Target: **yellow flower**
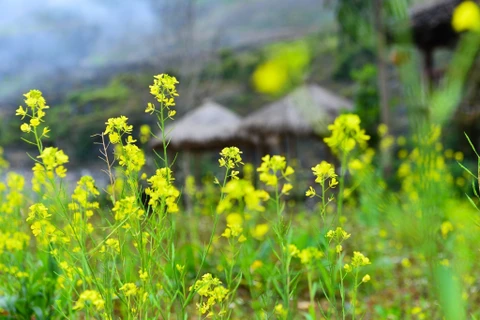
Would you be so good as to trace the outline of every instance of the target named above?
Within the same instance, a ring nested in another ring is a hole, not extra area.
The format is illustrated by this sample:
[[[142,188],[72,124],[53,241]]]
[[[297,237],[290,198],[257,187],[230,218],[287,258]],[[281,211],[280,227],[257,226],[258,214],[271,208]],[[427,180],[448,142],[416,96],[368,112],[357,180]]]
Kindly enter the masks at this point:
[[[362,282],[366,283],[367,282],[371,280],[371,278],[368,274],[366,275],[362,278]]]
[[[287,314],[288,316],[288,311],[286,310],[285,309],[282,304],[279,304],[275,306],[274,311],[275,315],[276,315],[281,318],[286,318]]]
[[[220,167],[225,167],[231,169],[232,169],[239,165],[239,164],[243,164],[241,156],[242,152],[239,148],[235,147],[227,147],[221,150],[220,154],[221,158],[219,160]]]
[[[40,120],[37,118],[33,118],[30,120],[30,124],[32,127],[36,127],[40,125]]]
[[[105,242],[107,246],[114,250],[115,252],[119,253],[120,251],[120,245],[118,239],[109,238],[106,242]]]
[[[75,310],[79,310],[84,309],[85,305],[86,302],[90,303],[94,305],[97,311],[103,310],[105,303],[100,294],[100,293],[94,290],[85,290],[85,291],[81,293],[79,298],[75,304],[73,308]]]
[[[293,189],[293,186],[291,184],[287,183],[285,184],[284,184],[282,188],[281,193],[287,195],[289,194],[289,191]]]
[[[150,87],[150,93],[155,97],[157,101],[161,103],[162,107],[169,109],[175,105],[174,97],[178,96],[176,89],[176,85],[178,82],[176,78],[167,74],[161,74],[154,76],[154,83]],[[151,113],[155,112],[155,106],[149,102],[145,111],[147,113]]]
[[[463,153],[458,151],[459,152],[455,152],[454,156],[455,160],[460,162],[463,161],[464,157]]]
[[[303,249],[299,252],[295,256],[300,259],[301,263],[305,265],[313,262],[316,260],[318,260],[323,257],[323,253],[316,248],[314,247],[310,247]]]
[[[222,286],[222,282],[217,278],[215,278],[209,273],[202,275],[202,279],[196,281],[194,285],[190,287],[189,291],[194,291],[202,297],[206,297],[207,301],[201,304],[197,304],[197,308],[201,314],[204,314],[211,310],[214,305],[223,301],[226,299],[229,292],[229,290]]]
[[[288,176],[294,173],[294,169],[290,166],[287,166],[285,157],[277,155],[272,156],[267,155],[262,158],[262,163],[258,169],[257,167],[257,172],[260,172],[259,180],[270,186],[276,187],[280,178],[284,178],[288,180]],[[278,176],[280,173],[281,177]]]
[[[23,117],[21,119],[23,120],[27,113],[27,110],[23,109],[22,105],[21,107],[20,105],[16,111],[16,115],[21,116]]]
[[[331,240],[335,240],[338,243],[340,243],[349,238],[350,238],[351,234],[349,234],[344,230],[340,227],[337,227],[336,230],[329,230],[326,235],[327,238]]]
[[[26,123],[23,123],[20,127],[21,131],[27,133],[31,132],[32,129],[30,125]]]
[[[468,0],[461,3],[455,8],[452,18],[452,26],[456,32],[471,31],[480,32],[480,9],[478,5],[473,1]]]
[[[355,250],[351,263],[353,268],[371,264],[370,260],[361,253],[356,251]]]
[[[351,152],[357,145],[362,148],[366,147],[366,143],[370,138],[360,126],[360,119],[358,115],[354,114],[343,114],[335,119],[334,123],[327,127],[331,131],[332,135],[324,139],[325,143],[331,148],[333,152],[338,153],[339,151],[344,152]]]
[[[243,228],[239,225],[229,225],[228,223],[227,227],[222,235],[223,237],[228,238],[232,237],[237,238],[238,236],[238,241],[241,242],[247,241],[246,240],[242,233],[243,232]]]
[[[316,192],[314,188],[310,186],[309,188],[310,189],[306,191],[306,196],[312,198],[316,195]]]
[[[226,217],[227,223],[227,224],[232,225],[240,225],[243,223],[243,219],[241,215],[237,213],[231,213]]]
[[[104,133],[106,135],[112,133],[122,134],[127,133],[127,134],[131,133],[133,129],[133,125],[128,125],[127,122],[128,118],[124,116],[120,116],[120,117],[113,118],[109,118],[105,124],[107,125],[105,130]]]
[[[351,266],[349,264],[345,264],[344,267],[345,272],[347,272],[347,273],[352,271],[353,270]]]
[[[443,238],[446,238],[447,234],[454,230],[452,223],[448,221],[446,221],[441,224],[441,233]]]
[[[260,65],[259,65],[253,74],[252,79],[253,84],[257,91],[262,93],[269,94],[276,94],[282,92],[285,88],[288,80],[288,76],[287,69],[281,64],[277,61],[268,61]]]
[[[388,132],[388,127],[383,123],[379,125],[377,129],[378,133],[380,137],[384,137]]]
[[[290,244],[288,247],[288,253],[291,255],[289,256],[296,257],[300,252],[300,251],[294,244]]]
[[[121,291],[128,297],[134,295],[138,292],[138,287],[133,283],[125,283],[121,288],[120,286],[120,291]]]
[[[260,241],[264,239],[265,234],[269,231],[269,225],[265,223],[266,224],[260,224],[256,225],[254,229],[251,232],[252,237]]]
[[[180,194],[173,184],[174,179],[173,177],[173,173],[170,168],[162,168],[156,170],[156,174],[147,180],[150,185],[150,188],[145,189],[145,193],[150,196],[149,205],[151,205],[154,209],[158,207],[162,207],[162,203],[166,204],[167,212],[172,213],[178,212],[178,206],[176,202]]]
[[[253,272],[258,269],[262,267],[263,266],[263,262],[259,260],[255,260],[251,265],[250,268],[251,272]]]
[[[147,143],[149,141],[151,134],[151,129],[149,125],[145,124],[140,126],[140,142],[143,144]]]

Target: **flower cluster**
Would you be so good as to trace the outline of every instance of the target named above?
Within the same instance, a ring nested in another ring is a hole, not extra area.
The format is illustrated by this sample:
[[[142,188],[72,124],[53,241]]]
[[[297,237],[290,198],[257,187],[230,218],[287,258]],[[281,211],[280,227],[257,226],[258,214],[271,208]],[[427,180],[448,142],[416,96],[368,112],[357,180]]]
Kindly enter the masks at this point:
[[[228,175],[233,179],[238,179],[238,177],[239,171],[234,170],[233,169],[240,165],[241,164],[243,164],[241,156],[242,152],[239,148],[235,147],[225,147],[220,153],[219,166],[224,167],[228,170],[232,170]]]
[[[243,234],[243,229],[241,225],[239,224],[227,224],[227,228],[225,230],[222,234],[222,236],[228,239],[233,238],[238,238],[238,242],[242,242],[246,241],[246,237]]]
[[[6,185],[0,181],[0,196],[2,191],[9,191],[4,194],[4,197],[0,204],[0,211],[6,214],[10,214],[14,213],[17,208],[20,208],[24,202],[25,197],[22,191],[23,191],[25,183],[24,177],[18,174],[13,172],[9,172],[6,177]],[[8,219],[8,216],[0,216],[0,222],[5,222],[1,220]]]
[[[66,169],[63,165],[67,163],[69,159],[67,155],[65,155],[63,151],[57,148],[53,147],[48,147],[43,150],[42,154],[37,157],[43,160],[42,162],[48,173],[54,170],[57,175],[62,178],[66,176]]]
[[[217,303],[220,303],[226,299],[229,292],[229,290],[222,286],[222,282],[217,278],[215,278],[209,273],[203,275],[201,280],[197,280],[194,285],[190,287],[190,291],[194,290],[197,293],[202,297],[207,298],[207,302],[197,303],[197,307],[201,314],[204,314],[210,311],[211,315],[213,315],[212,310],[213,306]]]
[[[44,110],[50,107],[46,105],[46,101],[42,95],[42,92],[38,90],[31,90],[23,96],[26,98],[24,101],[27,106],[26,108],[20,106],[16,111],[16,115],[21,116],[22,121],[26,117],[30,119],[28,123],[23,123],[20,128],[22,132],[28,133],[33,132],[37,141],[43,137],[48,137],[47,135],[50,131],[48,127],[44,127],[42,133],[37,132],[37,129],[44,120],[45,112]]]
[[[326,238],[329,239],[329,244],[333,241],[336,245],[335,249],[336,253],[340,254],[343,251],[342,242],[350,238],[351,234],[348,233],[340,227],[337,227],[336,230],[329,230],[326,235]]]
[[[327,127],[331,131],[332,135],[324,139],[325,143],[336,153],[340,152],[345,153],[351,152],[357,145],[364,149],[366,143],[370,138],[360,126],[360,119],[358,115],[354,114],[343,114],[335,119],[334,123]]]
[[[31,223],[31,229],[33,234],[42,245],[47,245],[50,243],[56,243],[60,240],[61,242],[65,243],[70,241],[70,239],[64,235],[64,233],[59,232],[55,226],[50,222],[52,216],[48,209],[43,203],[37,203],[30,206],[28,216],[26,221]]]
[[[133,283],[126,283],[120,287],[120,291],[127,297],[133,296],[137,294],[138,290],[138,287]]]
[[[139,172],[142,168],[145,165],[146,161],[144,153],[138,146],[134,144],[135,140],[131,140],[127,140],[127,144],[123,146],[119,155],[118,156],[120,166],[124,167],[125,171],[127,175],[133,172]]]
[[[291,256],[300,259],[300,262],[304,265],[311,265],[316,261],[317,261],[323,257],[325,255],[318,248],[312,247],[308,247],[304,249],[300,250],[294,245],[290,245],[289,248],[289,252]]]
[[[290,166],[287,166],[285,157],[277,155],[272,156],[267,155],[262,158],[262,163],[258,169],[257,167],[257,172],[260,172],[259,180],[263,182],[268,186],[271,186],[277,188],[279,180],[283,178],[288,181],[288,177],[294,173],[294,169]],[[282,188],[281,193],[286,195],[292,189],[292,185],[288,183],[285,183]]]
[[[326,235],[326,238],[328,238],[330,242],[331,241],[335,241],[336,243],[340,243],[349,238],[350,238],[351,234],[348,233],[340,227],[337,227],[336,230],[329,230]]]
[[[351,261],[351,265],[345,263],[344,268],[346,272],[350,272],[363,266],[365,266],[371,264],[370,260],[361,253],[357,251],[354,251],[354,254]]]
[[[84,290],[80,295],[73,308],[75,310],[81,310],[85,308],[86,306],[90,304],[94,306],[97,311],[100,311],[104,309],[105,302],[99,292],[94,290]]]
[[[231,210],[236,202],[243,202],[248,210],[262,212],[266,209],[261,203],[269,199],[269,195],[266,191],[262,190],[256,190],[251,182],[243,179],[238,180],[230,180],[225,186],[222,190],[225,195],[223,199],[220,200],[217,207],[217,213],[221,214],[227,211]]]
[[[0,254],[5,254],[5,251],[10,252],[19,252],[23,251],[30,241],[30,237],[26,233],[22,232],[4,232],[6,233],[0,231]]]
[[[138,219],[142,218],[145,213],[145,211],[139,207],[138,203],[134,196],[129,196],[116,202],[112,210],[115,214],[114,217],[116,221],[122,221],[127,218],[134,217]]]
[[[78,210],[82,209],[87,210],[86,215],[88,217],[92,217],[93,213],[92,209],[98,209],[100,204],[96,201],[90,202],[89,199],[90,196],[95,197],[100,194],[98,190],[95,185],[95,180],[90,176],[82,176],[78,182],[76,187],[71,197],[73,201],[68,205],[70,210]]]
[[[131,135],[133,129],[133,125],[127,125],[128,118],[123,116],[108,119],[106,123],[106,130],[102,133],[108,135],[111,143],[115,145],[122,146],[116,149],[116,157],[119,161],[120,166],[124,167],[125,171],[127,175],[133,172],[139,172],[146,162],[144,152],[135,144],[136,140]],[[122,136],[127,134],[127,137],[124,145],[122,141]]]
[[[148,204],[154,208],[161,207],[166,208],[166,212],[173,213],[178,212],[177,200],[180,194],[177,188],[173,185],[173,173],[170,168],[162,168],[156,170],[156,174],[147,180],[150,185],[146,190],[145,188],[145,192],[150,198],[150,199]]]
[[[312,171],[315,177],[316,177],[315,182],[321,185],[323,192],[338,185],[337,177],[338,177],[336,173],[333,165],[325,161],[323,161],[314,167],[312,167]],[[307,197],[312,197],[316,196],[316,191],[311,185],[306,192]],[[328,186],[329,187],[325,188],[325,184],[328,180]]]
[[[174,98],[179,95],[176,90],[176,85],[178,82],[176,78],[167,74],[160,74],[155,76],[154,77],[154,83],[150,87],[150,92],[161,105],[163,110],[165,107],[168,111],[168,117],[171,118],[176,114],[175,110],[171,110],[171,107],[175,106]],[[155,105],[151,103],[148,103],[145,112],[152,114],[157,111]]]
[[[133,125],[128,125],[127,122],[128,118],[124,116],[113,118],[109,118],[106,123],[106,129],[103,134],[108,135],[110,140],[112,144],[117,144],[121,142],[121,137],[125,134],[131,134],[133,129]]]

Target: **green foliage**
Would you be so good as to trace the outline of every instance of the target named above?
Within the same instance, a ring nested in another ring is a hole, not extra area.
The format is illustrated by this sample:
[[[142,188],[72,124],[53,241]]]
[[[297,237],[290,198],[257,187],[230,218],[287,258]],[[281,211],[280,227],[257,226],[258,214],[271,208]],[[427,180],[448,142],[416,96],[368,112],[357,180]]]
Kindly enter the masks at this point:
[[[355,82],[355,91],[354,95],[355,111],[360,117],[368,134],[372,137],[376,137],[376,130],[380,122],[380,113],[378,104],[379,98],[377,86],[377,71],[375,66],[371,64],[365,64],[362,68],[352,72],[352,78]]]

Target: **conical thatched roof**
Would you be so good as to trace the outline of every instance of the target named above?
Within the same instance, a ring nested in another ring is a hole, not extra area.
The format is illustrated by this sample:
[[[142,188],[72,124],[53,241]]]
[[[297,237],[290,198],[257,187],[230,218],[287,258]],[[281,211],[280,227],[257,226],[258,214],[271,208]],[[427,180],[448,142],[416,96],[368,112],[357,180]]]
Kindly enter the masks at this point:
[[[212,101],[206,101],[199,107],[195,109],[166,127],[166,131],[170,140],[170,146],[174,149],[199,149],[221,147],[238,138],[237,134],[241,121],[240,117],[226,108]],[[159,135],[157,139],[152,139],[151,146],[157,148],[163,144]]]
[[[431,0],[422,4],[414,6],[410,11],[411,24],[413,36],[413,39],[417,46],[425,50],[429,50],[433,48],[440,47],[450,46],[454,44],[458,37],[451,25],[452,15],[455,8],[462,0]]]
[[[265,134],[269,134],[273,133],[280,134],[307,135],[315,133],[324,135],[327,131],[327,125],[333,122],[334,118],[339,114],[341,109],[352,109],[354,105],[350,101],[339,96],[326,89],[316,85],[306,85],[299,88],[280,100],[272,103],[254,112],[244,119],[242,126],[243,131]]]

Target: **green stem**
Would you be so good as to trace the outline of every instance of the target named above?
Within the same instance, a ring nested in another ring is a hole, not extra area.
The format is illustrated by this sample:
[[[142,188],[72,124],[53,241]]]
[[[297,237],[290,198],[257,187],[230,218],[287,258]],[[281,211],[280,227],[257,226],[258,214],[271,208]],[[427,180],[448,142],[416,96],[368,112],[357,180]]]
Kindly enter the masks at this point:
[[[348,155],[347,152],[343,152],[342,156],[341,165],[341,171],[339,183],[338,206],[337,204],[337,217],[341,217],[342,213],[343,206],[344,190],[346,170],[347,163],[347,159]]]
[[[309,310],[310,315],[312,319],[318,319],[316,318],[315,305],[315,291],[313,290],[312,271],[310,270],[308,270],[307,275],[308,284],[310,301]]]

